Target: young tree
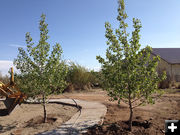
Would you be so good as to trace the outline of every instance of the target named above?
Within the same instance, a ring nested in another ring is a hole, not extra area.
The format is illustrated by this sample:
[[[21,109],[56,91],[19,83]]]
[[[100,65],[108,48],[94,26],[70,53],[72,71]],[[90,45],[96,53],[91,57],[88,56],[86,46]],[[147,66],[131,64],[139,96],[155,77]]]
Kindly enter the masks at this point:
[[[105,24],[106,31],[105,36],[107,39],[107,45],[109,46],[106,51],[106,59],[102,58],[101,56],[97,56],[97,60],[102,64],[102,73],[104,77],[104,88],[108,91],[108,95],[110,96],[112,100],[118,100],[118,104],[122,101],[128,104],[130,112],[129,123],[129,129],[131,132],[132,126],[133,109],[138,106],[147,103],[153,103],[154,101],[153,93],[160,92],[157,90],[157,86],[158,82],[159,82],[165,78],[165,74],[159,77],[156,71],[156,68],[160,59],[159,57],[151,57],[151,53],[152,49],[148,46],[141,50],[140,51],[140,46],[141,46],[139,42],[140,38],[139,34],[141,26],[140,20],[133,18],[133,25],[134,29],[132,32],[132,36],[133,37],[129,38],[129,34],[126,29],[127,29],[128,25],[125,21],[127,17],[127,15],[125,11],[125,7],[124,0],[119,0],[118,14],[117,19],[119,22],[119,28],[115,30],[115,34],[109,23],[107,21]]]
[[[24,81],[24,82],[23,86],[27,86],[25,87],[30,91],[31,95],[35,96],[40,95],[42,96],[42,102],[44,113],[44,122],[46,122],[46,100],[48,95],[52,93],[51,89],[52,85],[54,88],[58,87],[60,91],[64,90],[64,89],[66,85],[65,79],[67,74],[67,68],[63,61],[61,59],[62,52],[63,52],[61,47],[59,43],[56,43],[53,47],[51,53],[50,50],[50,44],[46,41],[49,39],[47,26],[49,25],[45,22],[45,15],[43,14],[42,13],[41,18],[39,24],[40,35],[40,39],[37,45],[34,45],[31,38],[30,33],[26,33],[27,52],[22,48],[18,48],[19,52],[18,56],[17,57],[14,61],[14,65],[15,65],[17,69],[19,69],[21,73],[19,77],[22,79],[21,82]]]

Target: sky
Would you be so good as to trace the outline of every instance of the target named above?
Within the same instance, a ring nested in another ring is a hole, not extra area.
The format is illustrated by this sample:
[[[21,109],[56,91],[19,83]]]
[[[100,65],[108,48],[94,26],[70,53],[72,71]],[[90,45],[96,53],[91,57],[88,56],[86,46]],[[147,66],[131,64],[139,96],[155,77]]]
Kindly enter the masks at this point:
[[[50,39],[48,40],[52,47],[56,43],[58,43],[62,46],[63,52],[63,59],[73,61],[89,69],[98,70],[101,66],[96,59],[97,54],[105,57],[105,52],[107,47],[106,43],[107,39],[105,37],[105,28],[104,26],[105,22],[109,22],[114,29],[118,28],[118,23],[116,19],[117,15],[117,9],[118,5],[117,0],[0,0],[0,70],[3,75],[7,73],[10,67],[13,66],[13,60],[18,56],[18,47],[22,47],[26,50],[25,35],[29,31],[35,43],[39,41],[39,21],[42,13],[46,14],[46,21],[48,25]],[[126,10],[128,17],[127,21],[129,25],[129,31],[133,30],[132,27],[132,18],[136,18],[140,19],[142,24],[141,35],[141,40],[142,48],[148,45],[154,48],[180,48],[180,0],[125,0]]]

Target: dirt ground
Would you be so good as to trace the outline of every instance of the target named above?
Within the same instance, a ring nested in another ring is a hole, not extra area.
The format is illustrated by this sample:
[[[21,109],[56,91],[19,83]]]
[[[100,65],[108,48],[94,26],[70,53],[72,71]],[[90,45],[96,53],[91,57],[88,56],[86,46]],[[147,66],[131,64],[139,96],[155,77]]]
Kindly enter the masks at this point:
[[[167,90],[172,93],[167,93],[163,95],[160,99],[157,100],[155,104],[151,105],[141,106],[137,108],[134,109],[133,124],[132,132],[128,132],[128,125],[127,121],[129,118],[129,109],[127,105],[122,103],[119,107],[116,102],[110,102],[106,92],[99,89],[100,90],[95,90],[91,92],[77,93],[71,93],[63,94],[66,96],[70,98],[80,99],[90,101],[98,101],[106,105],[108,110],[103,123],[102,125],[96,125],[88,130],[89,131],[83,135],[139,135],[164,135],[165,129],[164,124],[165,126],[165,120],[169,120],[180,119],[180,90]],[[60,97],[58,98],[65,97],[63,96],[54,96],[54,98]]]
[[[96,125],[88,129],[88,132],[83,135],[164,135],[165,129],[164,130],[165,120],[180,119],[180,90],[168,90],[169,93],[164,94],[161,98],[157,100],[155,104],[151,105],[142,106],[135,109],[134,108],[133,125],[132,132],[128,132],[128,125],[127,121],[129,117],[129,109],[127,105],[122,103],[118,107],[117,102],[110,102],[106,92],[99,89],[92,89],[94,90],[69,93],[65,93],[62,95],[52,95],[48,98],[68,98],[79,99],[89,101],[97,101],[102,103],[106,105],[108,110],[105,116],[104,121],[102,125]],[[77,111],[75,108],[74,112],[72,107],[63,106],[59,105],[55,105],[55,107],[49,106],[51,111],[47,113],[56,118],[59,117],[54,123],[48,124],[37,124],[33,125],[32,123],[37,123],[36,120],[41,114],[42,110],[42,106],[36,107],[38,106],[30,106],[25,104],[22,106],[17,108],[12,112],[11,116],[0,117],[0,134],[4,132],[5,133],[16,133],[20,132],[24,135],[28,134],[30,131],[34,135],[33,130],[38,130],[39,133],[43,131],[52,129],[68,119]],[[31,110],[39,110],[32,112],[27,111],[31,109]],[[57,121],[60,121],[59,124],[55,125]],[[27,118],[25,114],[27,114]]]
[[[17,106],[10,115],[6,116],[0,116],[0,134],[3,135],[32,135],[46,131],[54,129],[59,126],[63,123],[71,118],[78,110],[77,108],[68,106],[64,106],[60,104],[47,104],[47,112],[48,116],[47,123],[42,123],[43,119],[43,109],[42,105],[38,104],[21,104],[21,106]],[[5,107],[2,101],[0,103],[0,108],[2,109]]]

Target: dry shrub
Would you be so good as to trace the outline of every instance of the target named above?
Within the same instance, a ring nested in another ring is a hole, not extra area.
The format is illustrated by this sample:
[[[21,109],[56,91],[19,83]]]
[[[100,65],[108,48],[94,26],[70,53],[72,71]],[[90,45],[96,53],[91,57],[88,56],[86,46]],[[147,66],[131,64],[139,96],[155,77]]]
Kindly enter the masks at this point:
[[[69,84],[65,90],[62,92],[73,92],[75,89],[73,84]]]
[[[69,84],[65,90],[62,92],[70,92],[83,90],[87,90],[92,89],[91,85],[90,84],[84,85],[81,87],[77,86],[79,85],[73,84]]]
[[[92,73],[88,71],[85,67],[81,66],[78,64],[76,64],[72,62],[73,63],[70,63],[67,79],[67,82],[71,85],[66,89],[72,89],[72,88],[76,90],[87,90],[91,88],[92,80],[94,80]],[[74,86],[71,86],[72,85]]]

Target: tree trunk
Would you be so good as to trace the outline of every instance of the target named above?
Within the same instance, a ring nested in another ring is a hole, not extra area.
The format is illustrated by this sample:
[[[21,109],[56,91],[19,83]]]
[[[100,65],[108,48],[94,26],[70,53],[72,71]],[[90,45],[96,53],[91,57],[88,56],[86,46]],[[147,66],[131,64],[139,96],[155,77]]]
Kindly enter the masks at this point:
[[[44,116],[43,122],[45,123],[47,119],[46,110],[45,98],[45,94],[43,94],[43,104]]]
[[[130,117],[129,117],[129,129],[130,131],[132,130],[132,117],[133,117],[133,109],[132,109],[132,106],[130,105],[129,109],[130,109]],[[131,103],[130,103],[131,104]]]
[[[129,130],[132,131],[132,124],[133,110],[131,100],[131,95],[130,97],[131,94],[129,92],[129,108],[130,112],[129,121]]]

